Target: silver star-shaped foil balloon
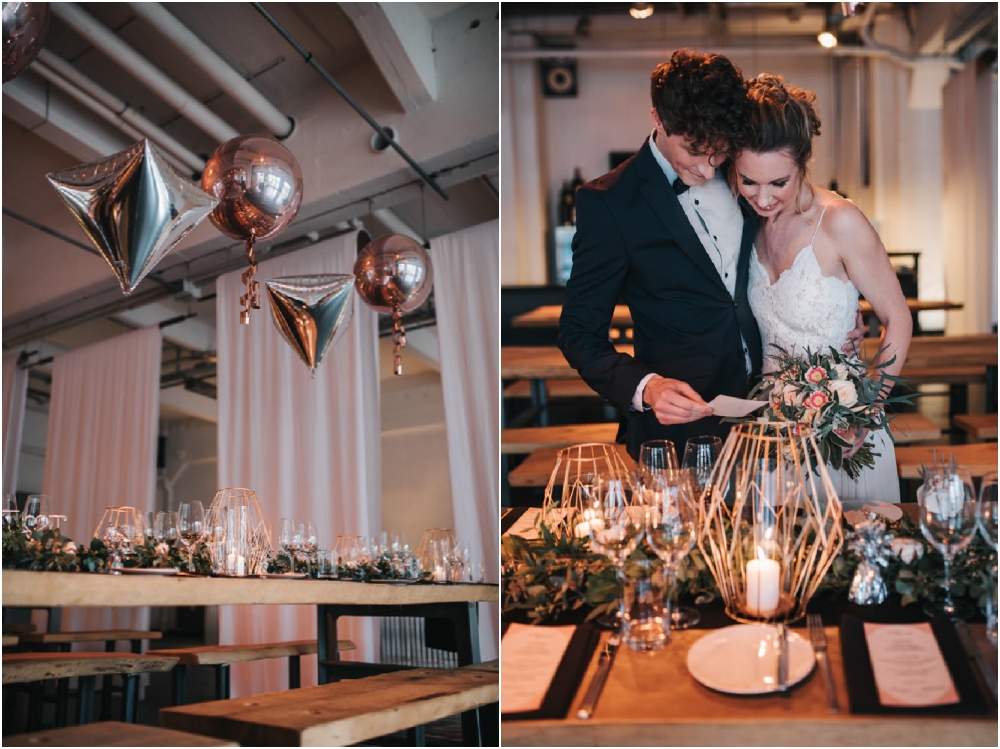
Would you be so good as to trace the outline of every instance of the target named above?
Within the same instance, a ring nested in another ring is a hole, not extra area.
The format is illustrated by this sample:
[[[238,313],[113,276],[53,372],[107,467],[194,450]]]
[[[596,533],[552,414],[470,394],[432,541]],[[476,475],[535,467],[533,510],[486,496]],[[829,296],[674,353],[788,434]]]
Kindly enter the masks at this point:
[[[96,248],[109,264],[120,283],[123,293],[128,295],[165,255],[217,206],[216,200],[177,172],[148,140],[143,140],[128,149],[98,161],[51,173],[47,177]]]
[[[353,314],[353,293],[355,277],[349,274],[327,274],[283,277],[265,282],[269,304],[274,322],[281,334],[314,374],[327,350],[332,347],[347,329]]]

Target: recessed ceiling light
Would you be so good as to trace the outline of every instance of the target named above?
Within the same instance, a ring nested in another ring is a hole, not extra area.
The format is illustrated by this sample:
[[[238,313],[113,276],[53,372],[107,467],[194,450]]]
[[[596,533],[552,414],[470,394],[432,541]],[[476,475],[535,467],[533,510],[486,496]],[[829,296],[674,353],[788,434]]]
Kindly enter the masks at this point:
[[[832,48],[838,45],[837,37],[832,33],[828,31],[824,31],[818,35],[817,39],[822,46],[826,48]]]

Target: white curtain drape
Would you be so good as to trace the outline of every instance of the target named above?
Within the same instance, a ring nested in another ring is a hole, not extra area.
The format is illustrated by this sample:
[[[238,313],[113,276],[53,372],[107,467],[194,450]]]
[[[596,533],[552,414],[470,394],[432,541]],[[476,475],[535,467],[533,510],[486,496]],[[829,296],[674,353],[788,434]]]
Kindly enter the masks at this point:
[[[161,334],[158,327],[152,326],[54,357],[42,491],[49,496],[52,512],[67,516],[62,532],[79,544],[88,544],[107,506],[118,505],[132,506],[144,512],[154,510],[161,354]],[[146,629],[149,625],[149,608],[107,608],[99,609],[71,609],[64,614],[62,630],[107,629]]]
[[[218,423],[219,487],[249,487],[256,492],[275,544],[281,516],[316,521],[320,547],[332,548],[337,535],[370,535],[380,529],[380,429],[377,314],[355,298],[353,319],[347,332],[325,356],[314,376],[276,329],[268,305],[264,281],[282,276],[353,272],[357,237],[352,233],[259,265],[261,309],[252,311],[249,325],[239,325],[239,297],[245,290],[238,270],[217,279]],[[222,606],[219,612],[220,644],[264,643],[317,637],[315,606]],[[288,672],[283,662],[265,661],[232,666],[232,696],[286,689]],[[370,661],[375,657],[374,628],[369,620],[345,620],[337,636],[354,640],[358,648],[353,657]],[[316,660],[310,657],[302,662],[302,686],[316,684]]]
[[[487,582],[499,581],[498,459],[499,453],[499,221],[493,221],[432,240],[437,318],[452,497],[456,538],[469,542],[477,565],[483,563]],[[484,661],[497,657],[499,604],[480,605],[480,635],[481,653]]]
[[[3,445],[3,494],[15,493],[17,489],[17,477],[27,391],[28,371],[19,367],[18,362],[21,352],[18,351],[4,356],[2,372],[3,417]]]

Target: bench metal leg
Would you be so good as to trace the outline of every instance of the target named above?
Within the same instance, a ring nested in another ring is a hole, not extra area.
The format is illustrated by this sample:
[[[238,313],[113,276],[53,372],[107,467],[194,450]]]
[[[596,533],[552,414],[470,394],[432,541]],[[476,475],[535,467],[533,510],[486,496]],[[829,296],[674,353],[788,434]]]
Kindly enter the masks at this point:
[[[79,682],[77,703],[78,723],[82,725],[93,722],[95,681],[96,677],[92,676],[81,676]]]
[[[105,675],[102,680],[102,692],[100,716],[100,720],[110,720],[112,715],[111,706],[113,677],[110,675]],[[116,646],[115,641],[108,641],[105,645],[105,652],[111,653],[115,652]]]
[[[40,730],[41,726],[43,705],[44,705],[45,682],[38,681],[31,684],[29,688],[28,695],[27,730],[29,732]]]
[[[218,700],[225,700],[230,698],[230,669],[229,664],[220,664],[215,666],[215,698]]]
[[[125,723],[135,723],[137,718],[138,690],[139,674],[125,674],[123,677],[123,697],[122,718]]]
[[[172,706],[182,706],[187,704],[186,697],[187,665],[176,665],[172,671]]]
[[[406,729],[406,740],[408,745],[416,747],[426,747],[426,734],[424,725],[421,725]]]
[[[289,689],[299,689],[301,682],[301,657],[297,655],[289,656],[288,665],[288,681]]]

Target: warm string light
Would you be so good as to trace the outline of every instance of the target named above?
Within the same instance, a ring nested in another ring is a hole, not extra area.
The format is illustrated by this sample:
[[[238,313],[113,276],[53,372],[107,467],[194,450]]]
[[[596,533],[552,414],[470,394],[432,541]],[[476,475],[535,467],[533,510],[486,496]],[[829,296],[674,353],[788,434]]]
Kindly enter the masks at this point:
[[[632,4],[629,10],[630,15],[634,18],[640,20],[648,18],[654,13],[654,4],[637,2]]]

